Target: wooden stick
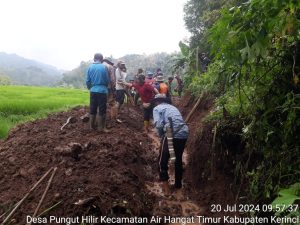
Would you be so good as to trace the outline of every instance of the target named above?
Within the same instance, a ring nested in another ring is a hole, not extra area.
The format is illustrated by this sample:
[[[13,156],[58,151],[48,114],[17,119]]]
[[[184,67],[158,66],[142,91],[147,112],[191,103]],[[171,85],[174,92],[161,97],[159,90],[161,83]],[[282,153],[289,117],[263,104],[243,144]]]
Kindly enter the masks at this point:
[[[63,129],[66,125],[70,123],[70,121],[72,118],[72,116],[70,116],[69,118],[68,116],[67,122],[64,124],[63,125],[60,129],[63,130]]]
[[[52,166],[35,184],[23,198],[18,202],[14,208],[6,218],[1,224],[1,225],[5,225],[5,224],[11,217],[14,213],[26,199],[37,187],[47,176],[51,171],[53,168]]]
[[[216,178],[214,177],[215,167],[214,169],[215,165],[215,143],[217,131],[217,128],[218,124],[216,124],[214,128],[214,133],[212,146],[211,153],[211,179],[212,179]]]
[[[188,122],[195,111],[199,105],[203,96],[203,92],[199,97],[196,103],[193,107],[189,114],[187,116],[185,120],[186,123],[188,123]]]
[[[57,168],[56,166],[53,170],[52,174],[50,178],[43,194],[34,213],[32,217],[35,217],[37,214],[44,199],[48,191],[52,181],[57,169]]]

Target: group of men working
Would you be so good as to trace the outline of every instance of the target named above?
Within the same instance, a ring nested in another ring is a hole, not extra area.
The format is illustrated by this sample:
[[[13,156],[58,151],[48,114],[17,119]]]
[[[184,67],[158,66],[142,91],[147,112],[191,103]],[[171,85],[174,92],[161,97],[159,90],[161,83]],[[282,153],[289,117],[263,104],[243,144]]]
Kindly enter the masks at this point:
[[[152,74],[147,74],[147,78],[143,73],[143,69],[139,69],[135,79],[131,82],[126,82],[126,67],[124,62],[119,61],[115,71],[112,62],[108,59],[103,59],[103,54],[97,53],[94,56],[94,62],[88,68],[86,76],[86,83],[87,87],[90,91],[90,128],[104,132],[109,132],[106,126],[106,116],[108,97],[110,101],[115,96],[115,103],[112,107],[111,112],[111,120],[122,122],[118,118],[119,111],[124,102],[127,89],[135,89],[141,99],[144,116],[144,129],[146,133],[149,132],[150,123],[150,119],[153,118],[153,123],[161,140],[161,144],[159,160],[160,174],[160,180],[167,183],[169,178],[168,169],[168,164],[171,154],[171,160],[174,155],[175,173],[175,181],[174,188],[182,188],[182,156],[189,133],[187,124],[184,121],[178,109],[172,105],[170,89],[164,82],[162,70],[157,70],[156,76],[149,76]],[[183,83],[176,82],[181,89],[182,92]],[[99,113],[97,118],[97,108]],[[180,79],[178,76],[176,79]],[[115,92],[113,96],[114,89]]]

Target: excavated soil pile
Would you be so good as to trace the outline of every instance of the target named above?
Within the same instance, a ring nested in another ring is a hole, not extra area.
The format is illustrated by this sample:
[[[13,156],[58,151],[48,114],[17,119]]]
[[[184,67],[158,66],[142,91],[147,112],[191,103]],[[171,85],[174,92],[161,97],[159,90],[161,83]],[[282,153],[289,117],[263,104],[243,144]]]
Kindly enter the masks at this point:
[[[84,215],[135,216],[146,216],[151,215],[153,207],[154,197],[146,191],[144,181],[153,179],[156,156],[152,150],[150,138],[142,134],[143,119],[140,111],[134,108],[124,109],[120,119],[126,120],[122,124],[112,124],[108,121],[112,132],[107,134],[90,131],[87,124],[79,118],[88,112],[86,108],[77,107],[70,111],[52,115],[47,118],[20,125],[11,131],[7,139],[0,143],[0,215],[10,210],[51,167],[57,166],[58,168],[39,213],[58,203],[52,210],[44,215],[51,215],[65,217],[72,217]],[[26,216],[32,215],[43,193],[49,178],[46,178],[13,215],[14,224],[25,224]],[[61,130],[62,126],[70,116],[74,118]]]

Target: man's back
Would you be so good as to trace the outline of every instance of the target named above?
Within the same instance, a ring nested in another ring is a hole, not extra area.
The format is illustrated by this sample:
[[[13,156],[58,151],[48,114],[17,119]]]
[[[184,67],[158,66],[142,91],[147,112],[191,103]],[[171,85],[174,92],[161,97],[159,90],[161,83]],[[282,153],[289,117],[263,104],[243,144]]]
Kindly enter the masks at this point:
[[[153,111],[154,121],[156,123],[165,123],[163,124],[157,124],[154,126],[159,126],[164,125],[169,123],[168,117],[172,118],[174,132],[176,132],[174,135],[175,138],[187,138],[188,136],[189,131],[188,130],[188,126],[186,125],[182,116],[178,109],[174,106],[166,103],[162,103],[155,107]]]
[[[162,94],[166,94],[167,96],[168,92],[168,85],[163,82],[162,81],[159,85],[159,92]]]
[[[90,91],[92,92],[107,93],[107,88],[109,81],[108,73],[106,67],[100,63],[94,63],[90,65],[87,72],[87,81],[86,79],[87,85],[89,82],[91,86]]]

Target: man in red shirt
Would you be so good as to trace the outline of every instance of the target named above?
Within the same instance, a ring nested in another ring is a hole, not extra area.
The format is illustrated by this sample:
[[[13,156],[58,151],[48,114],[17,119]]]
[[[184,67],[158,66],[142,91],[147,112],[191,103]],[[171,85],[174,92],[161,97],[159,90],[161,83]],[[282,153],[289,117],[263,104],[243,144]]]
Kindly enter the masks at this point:
[[[132,87],[132,86],[137,90],[140,95],[141,99],[143,103],[144,119],[144,129],[147,134],[149,132],[150,118],[152,117],[153,107],[153,103],[152,103],[155,96],[155,94],[159,94],[158,90],[148,83],[145,82],[145,75],[142,74],[137,77],[137,82],[133,83],[134,84],[129,83],[125,83],[126,86]]]

